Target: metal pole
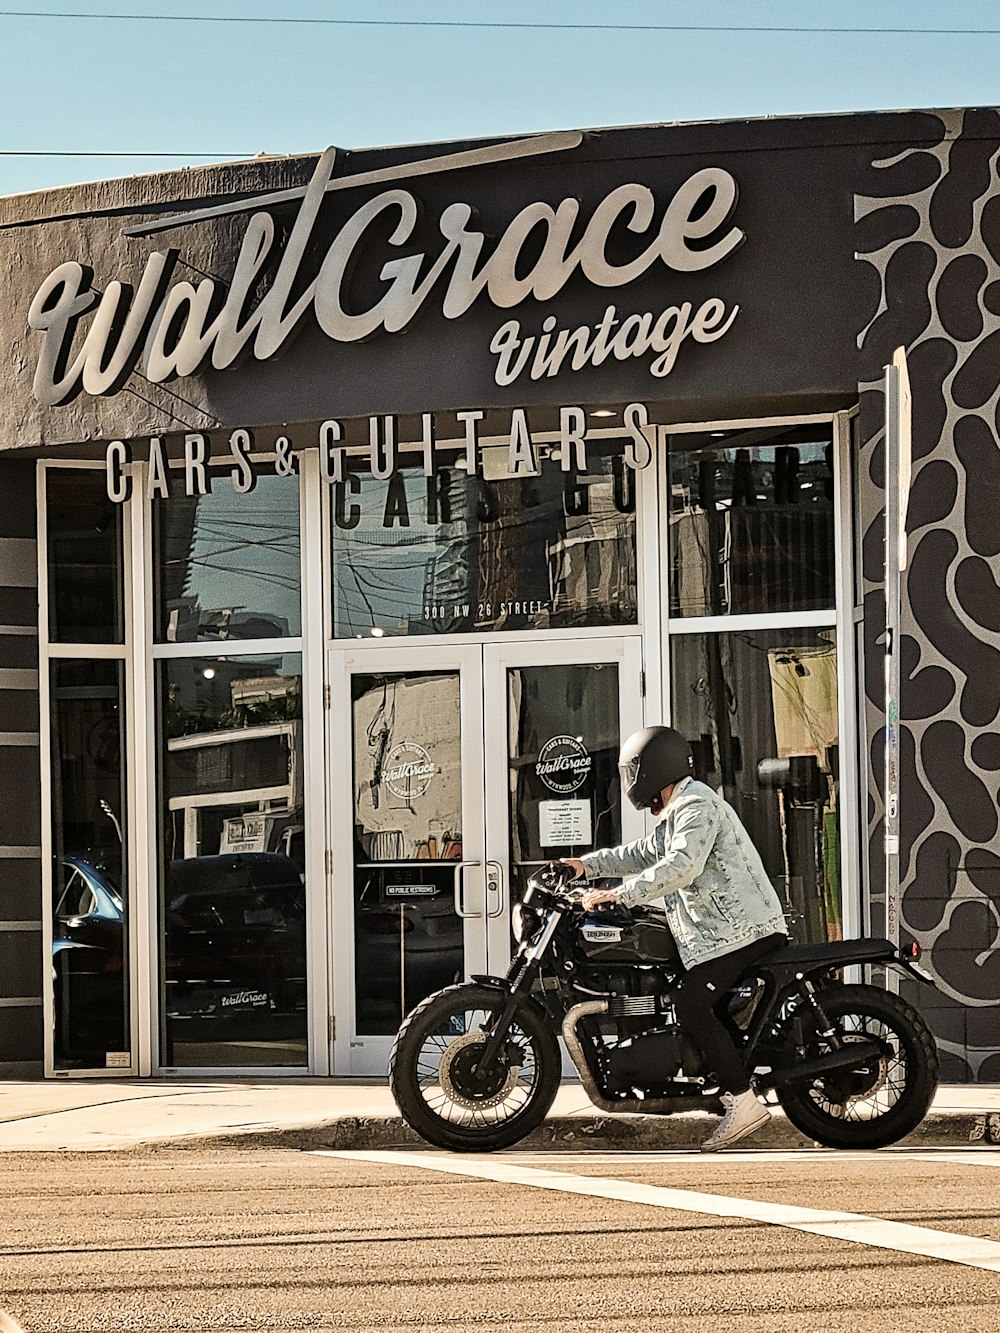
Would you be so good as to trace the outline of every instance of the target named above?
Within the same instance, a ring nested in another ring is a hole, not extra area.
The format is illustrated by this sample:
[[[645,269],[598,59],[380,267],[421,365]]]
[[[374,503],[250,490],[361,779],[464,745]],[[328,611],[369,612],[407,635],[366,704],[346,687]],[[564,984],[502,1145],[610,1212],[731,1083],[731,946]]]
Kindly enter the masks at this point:
[[[884,843],[885,865],[885,932],[888,939],[898,947],[900,921],[899,884],[899,815],[900,781],[899,770],[901,575],[907,564],[907,548],[905,527],[911,464],[911,400],[905,353],[900,347],[894,354],[892,364],[885,368],[886,429],[885,434],[885,599],[886,603],[885,638]]]

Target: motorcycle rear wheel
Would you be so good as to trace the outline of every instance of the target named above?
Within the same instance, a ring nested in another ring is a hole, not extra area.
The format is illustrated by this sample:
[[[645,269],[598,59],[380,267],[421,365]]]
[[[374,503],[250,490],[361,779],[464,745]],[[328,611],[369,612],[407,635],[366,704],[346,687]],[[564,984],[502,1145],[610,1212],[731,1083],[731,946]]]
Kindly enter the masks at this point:
[[[818,997],[828,1019],[846,1041],[872,1039],[883,1049],[878,1068],[838,1071],[799,1085],[778,1090],[779,1100],[787,1118],[796,1128],[824,1146],[837,1149],[875,1149],[894,1143],[917,1127],[930,1105],[938,1083],[939,1063],[933,1036],[920,1013],[896,995],[869,985],[851,985],[824,990]],[[808,1037],[805,1060],[828,1052],[832,1046],[814,1030]]]
[[[551,1106],[562,1076],[558,1040],[534,1007],[526,1003],[518,1013],[485,1081],[474,1077],[479,1054],[487,1039],[486,1029],[502,1008],[506,994],[470,983],[451,986],[428,997],[407,1016],[394,1042],[389,1064],[389,1084],[404,1119],[420,1136],[437,1147],[452,1151],[481,1152],[511,1147],[539,1125]]]

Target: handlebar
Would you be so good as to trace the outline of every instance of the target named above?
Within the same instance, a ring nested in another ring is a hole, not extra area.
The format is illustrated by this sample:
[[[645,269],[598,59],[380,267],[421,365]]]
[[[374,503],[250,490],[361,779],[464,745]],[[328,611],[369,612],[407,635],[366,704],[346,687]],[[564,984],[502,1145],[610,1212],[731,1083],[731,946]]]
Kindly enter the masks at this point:
[[[576,911],[584,911],[582,899],[593,886],[581,880],[573,887],[574,875],[571,867],[560,861],[551,861],[539,868],[529,879],[524,901],[536,900],[540,897],[558,901]],[[610,903],[607,908],[596,908],[597,914],[621,912],[621,909]]]
[[[540,887],[551,893],[561,893],[575,878],[572,868],[561,861],[549,861],[538,870],[531,877]],[[582,888],[574,892],[583,892]]]

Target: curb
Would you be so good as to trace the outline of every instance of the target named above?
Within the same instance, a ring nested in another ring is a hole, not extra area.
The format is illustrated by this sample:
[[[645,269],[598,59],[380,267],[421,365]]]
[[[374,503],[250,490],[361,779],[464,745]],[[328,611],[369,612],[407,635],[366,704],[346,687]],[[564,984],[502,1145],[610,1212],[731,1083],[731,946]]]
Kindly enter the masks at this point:
[[[698,1114],[686,1114],[663,1117],[634,1115],[602,1116],[551,1116],[512,1150],[660,1151],[697,1149],[717,1122],[717,1118]],[[302,1151],[325,1149],[338,1151],[430,1148],[399,1116],[338,1118],[310,1127],[264,1129],[162,1141],[135,1146],[203,1150],[214,1148],[245,1149],[279,1148]],[[931,1112],[916,1130],[899,1142],[904,1147],[1000,1147],[1000,1113]],[[752,1149],[806,1149],[819,1146],[795,1129],[780,1112],[752,1138]]]

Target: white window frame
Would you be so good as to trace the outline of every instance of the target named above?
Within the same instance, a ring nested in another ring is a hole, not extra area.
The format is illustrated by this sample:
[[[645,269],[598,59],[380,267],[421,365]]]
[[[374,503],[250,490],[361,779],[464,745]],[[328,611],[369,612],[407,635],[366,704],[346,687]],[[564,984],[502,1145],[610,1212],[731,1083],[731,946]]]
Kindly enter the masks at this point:
[[[137,464],[134,491],[141,499],[146,531],[144,562],[147,580],[144,601],[148,754],[146,760],[148,822],[146,880],[150,887],[147,937],[150,942],[150,972],[146,988],[150,1072],[158,1076],[297,1078],[330,1074],[327,1036],[330,987],[326,945],[327,925],[326,861],[323,835],[326,828],[323,646],[322,571],[319,567],[320,536],[318,455],[315,449],[298,452],[301,634],[289,637],[202,643],[154,642],[152,508],[158,501],[145,498],[145,464]],[[307,1055],[304,1066],[191,1066],[162,1064],[161,1053],[157,880],[158,870],[155,770],[155,673],[158,662],[172,659],[206,657],[233,659],[277,653],[299,654],[302,685],[302,769],[306,862]],[[256,465],[275,459],[273,452],[253,451],[249,458]],[[208,465],[228,473],[232,459],[222,457],[210,460]],[[183,465],[171,461],[172,471]]]
[[[839,839],[842,924],[845,938],[862,934],[865,924],[865,897],[862,886],[859,829],[860,772],[858,742],[858,690],[854,614],[854,564],[850,437],[850,411],[660,425],[657,455],[657,482],[660,514],[667,518],[670,494],[667,454],[669,435],[820,424],[832,427],[834,448],[834,555],[835,605],[827,610],[687,617],[672,617],[666,596],[660,602],[661,663],[659,700],[662,717],[669,722],[672,712],[669,643],[672,636],[737,630],[794,629],[809,625],[834,628],[837,655],[840,810]],[[661,589],[669,588],[669,546],[665,534],[656,561]]]
[[[104,472],[104,463],[84,460],[40,459],[36,468],[36,506],[38,530],[39,751],[41,790],[41,822],[43,1071],[46,1078],[88,1078],[128,1077],[142,1074],[140,1051],[142,1044],[140,1005],[142,987],[141,952],[143,907],[135,870],[138,832],[132,817],[139,806],[136,763],[129,739],[135,728],[134,674],[131,667],[133,604],[136,592],[132,576],[133,507],[126,503],[122,514],[123,642],[109,644],[53,642],[49,635],[47,477],[54,470]],[[125,782],[122,793],[126,816],[126,843],[124,847],[128,938],[123,942],[128,969],[129,1066],[55,1069],[53,967],[54,909],[52,767],[51,668],[55,661],[84,659],[122,661],[125,708],[123,743]]]

